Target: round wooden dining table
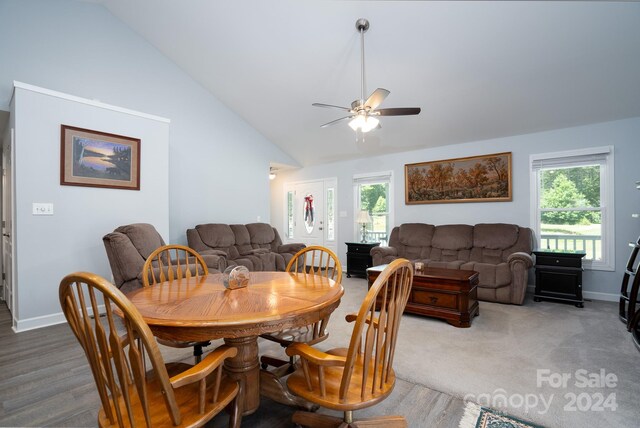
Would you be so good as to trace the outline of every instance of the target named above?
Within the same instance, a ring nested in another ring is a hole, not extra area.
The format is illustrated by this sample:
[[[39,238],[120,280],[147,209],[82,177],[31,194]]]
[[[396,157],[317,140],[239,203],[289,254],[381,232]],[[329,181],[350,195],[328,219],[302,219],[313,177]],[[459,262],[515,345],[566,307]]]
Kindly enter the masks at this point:
[[[224,361],[224,369],[232,378],[245,380],[244,415],[252,413],[258,408],[260,401],[260,374],[257,339],[260,334],[277,332],[288,328],[305,326],[316,322],[329,315],[339,304],[344,291],[341,285],[323,276],[301,273],[273,272],[251,272],[249,286],[233,290],[225,289],[221,274],[211,274],[201,277],[169,281],[132,291],[127,296],[139,311],[155,336],[162,339],[178,341],[204,341],[223,338],[225,343],[238,349],[237,356]]]

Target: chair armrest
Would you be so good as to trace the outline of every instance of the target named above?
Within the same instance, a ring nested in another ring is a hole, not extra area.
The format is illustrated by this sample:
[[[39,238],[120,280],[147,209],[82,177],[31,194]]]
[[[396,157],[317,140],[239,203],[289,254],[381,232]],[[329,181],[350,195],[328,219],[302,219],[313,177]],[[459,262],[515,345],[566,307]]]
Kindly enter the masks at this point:
[[[370,254],[373,256],[377,255],[381,257],[390,256],[397,256],[398,254],[397,249],[394,247],[388,247],[376,246],[378,247],[374,247],[370,250]]]
[[[533,266],[533,260],[532,256],[524,252],[516,252],[509,255],[507,259],[507,263],[512,267],[514,263],[520,262],[525,264],[525,268],[529,268]]]
[[[223,363],[226,358],[237,356],[237,348],[223,345],[211,352],[199,363],[187,370],[177,375],[170,378],[169,380],[174,389],[189,384],[197,382],[205,378],[209,375]]]
[[[306,245],[302,243],[292,243],[288,244],[285,244],[278,246],[277,251],[279,253],[289,253],[294,254],[306,247]]]
[[[289,356],[297,355],[306,360],[319,366],[344,366],[346,362],[346,357],[328,354],[317,350],[305,343],[294,343],[286,348],[286,354]]]
[[[346,322],[352,322],[356,321],[358,314],[356,313],[350,313],[352,314],[347,314],[345,317]],[[374,326],[376,326],[377,327],[379,319],[378,317],[374,318]],[[371,318],[369,315],[365,321],[365,323],[370,324],[370,320]]]
[[[357,318],[358,313],[349,313],[351,314],[347,314],[345,317],[346,322],[350,322],[348,323],[354,322]]]

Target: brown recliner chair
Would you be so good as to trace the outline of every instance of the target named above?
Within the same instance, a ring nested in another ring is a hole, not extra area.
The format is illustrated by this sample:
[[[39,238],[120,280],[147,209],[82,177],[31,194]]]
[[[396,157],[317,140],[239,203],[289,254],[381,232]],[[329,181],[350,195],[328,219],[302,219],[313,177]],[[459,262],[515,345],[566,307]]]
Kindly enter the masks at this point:
[[[114,283],[124,294],[143,286],[142,277],[142,272],[145,261],[156,249],[165,245],[163,238],[151,224],[137,223],[118,227],[114,231],[104,236],[103,240],[114,279]],[[226,263],[223,257],[211,254],[203,257],[211,273],[223,271],[226,267]]]

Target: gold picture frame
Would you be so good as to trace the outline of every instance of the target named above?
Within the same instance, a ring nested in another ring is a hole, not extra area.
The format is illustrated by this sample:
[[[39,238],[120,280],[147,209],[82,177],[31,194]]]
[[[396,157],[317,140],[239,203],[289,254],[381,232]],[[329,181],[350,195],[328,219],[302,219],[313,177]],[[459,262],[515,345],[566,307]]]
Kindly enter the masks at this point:
[[[61,167],[60,184],[64,185],[108,188],[132,190],[140,190],[140,139],[65,125],[61,125]]]
[[[492,154],[409,164],[405,164],[405,201],[406,205],[419,204],[472,202],[503,202],[512,200],[511,152],[505,152]]]

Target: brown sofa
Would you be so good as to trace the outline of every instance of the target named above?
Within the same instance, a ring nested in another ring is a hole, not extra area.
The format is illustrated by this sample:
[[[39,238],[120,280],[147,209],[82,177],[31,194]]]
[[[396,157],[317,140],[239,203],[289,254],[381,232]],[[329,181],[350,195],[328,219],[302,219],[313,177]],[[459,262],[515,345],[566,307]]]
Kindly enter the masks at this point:
[[[305,247],[304,244],[295,243],[283,245],[277,230],[267,223],[252,223],[247,225],[237,224],[203,224],[187,230],[188,245],[203,255],[216,255],[224,257],[228,266],[243,265],[251,271],[284,271],[289,261],[297,251]]]
[[[446,225],[437,226],[420,223],[408,223],[394,228],[391,233],[388,247],[374,247],[371,251],[373,265],[385,264],[399,257],[406,258],[414,262],[422,262],[428,267],[473,270],[479,272],[478,299],[493,302],[523,304],[527,286],[528,270],[533,266],[532,253],[532,233],[530,229],[511,224]]]
[[[137,223],[119,227],[103,237],[103,241],[112,272],[115,285],[122,291],[126,293],[134,289],[142,287],[142,268],[147,258],[154,250],[166,244],[152,224]],[[203,258],[208,267],[210,272],[216,272],[223,271],[226,266],[224,258],[218,255],[208,255]]]

